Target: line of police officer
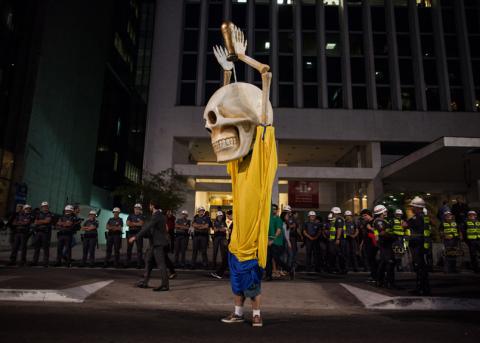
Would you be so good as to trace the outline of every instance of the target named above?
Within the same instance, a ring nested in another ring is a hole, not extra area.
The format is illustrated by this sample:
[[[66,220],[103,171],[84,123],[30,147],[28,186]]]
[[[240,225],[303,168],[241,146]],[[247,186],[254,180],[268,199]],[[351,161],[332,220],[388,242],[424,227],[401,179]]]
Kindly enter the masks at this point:
[[[49,263],[49,256],[52,232],[57,234],[57,253],[55,266],[61,266],[63,261],[67,267],[71,266],[71,260],[72,248],[75,244],[74,240],[76,232],[81,231],[83,253],[80,267],[88,265],[92,268],[95,264],[95,252],[98,245],[98,223],[96,211],[90,211],[86,221],[79,217],[80,209],[71,205],[65,206],[63,214],[57,218],[49,211],[49,203],[45,201],[41,203],[39,211],[35,213],[32,212],[32,207],[28,204],[17,206],[16,212],[8,224],[11,230],[11,252],[9,265],[17,265],[17,256],[20,251],[20,265],[25,265],[27,261],[27,247],[29,238],[33,237],[34,256],[30,265],[34,266],[38,265],[40,254],[43,250],[43,266],[47,267]],[[112,210],[113,215],[106,224],[106,239],[107,245],[104,266],[109,266],[113,251],[115,268],[120,266],[120,253],[124,223],[120,215],[120,209],[116,207]],[[126,223],[129,228],[127,232],[127,238],[134,236],[140,231],[145,222],[145,218],[142,213],[142,204],[135,204],[133,213],[128,216]],[[130,265],[134,245],[136,245],[137,258],[136,260],[137,268],[141,268],[144,263],[143,258],[143,240],[138,240],[132,243],[127,240],[127,257],[125,267]]]

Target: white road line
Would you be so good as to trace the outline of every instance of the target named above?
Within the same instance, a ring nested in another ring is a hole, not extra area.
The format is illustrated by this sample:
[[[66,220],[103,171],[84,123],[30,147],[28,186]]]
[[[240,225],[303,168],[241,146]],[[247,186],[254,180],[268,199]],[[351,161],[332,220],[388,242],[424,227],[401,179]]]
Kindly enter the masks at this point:
[[[0,289],[0,301],[19,301],[42,302],[56,302],[79,303],[83,303],[87,297],[93,294],[102,288],[110,284],[114,280],[110,280],[106,281],[102,281],[76,287],[66,289],[58,290],[21,289]]]
[[[388,310],[449,310],[472,311],[480,311],[480,299],[441,297],[427,297],[403,296],[393,297],[370,291],[346,284],[340,284],[356,297],[367,309]]]

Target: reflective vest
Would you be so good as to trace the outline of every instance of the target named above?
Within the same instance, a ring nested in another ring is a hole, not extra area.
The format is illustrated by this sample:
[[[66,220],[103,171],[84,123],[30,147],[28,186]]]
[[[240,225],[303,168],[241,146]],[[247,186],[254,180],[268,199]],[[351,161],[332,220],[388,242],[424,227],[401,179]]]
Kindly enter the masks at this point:
[[[336,239],[336,235],[335,220],[331,220],[333,221],[330,221],[329,234],[329,240],[331,241],[335,241]]]
[[[394,218],[393,221],[393,234],[397,236],[402,236],[405,234],[404,231],[402,224],[402,222],[400,219]]]
[[[443,224],[444,234],[446,237],[451,238],[455,238],[459,236],[457,225],[457,223],[456,222],[452,222],[450,223],[444,222]]]
[[[475,221],[467,220],[466,223],[466,231],[467,239],[470,240],[480,239],[480,221]]]
[[[425,249],[429,249],[431,240],[430,238],[431,234],[431,230],[430,219],[428,216],[424,216],[424,236],[425,240],[424,243],[424,247]]]

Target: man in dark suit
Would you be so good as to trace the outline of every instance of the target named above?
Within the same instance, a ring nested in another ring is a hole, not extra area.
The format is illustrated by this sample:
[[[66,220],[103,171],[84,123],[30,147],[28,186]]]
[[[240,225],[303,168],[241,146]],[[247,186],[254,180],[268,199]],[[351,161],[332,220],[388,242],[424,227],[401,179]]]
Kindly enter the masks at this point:
[[[156,262],[162,281],[160,286],[152,290],[155,291],[169,291],[169,278],[167,272],[165,254],[165,249],[169,244],[168,236],[165,217],[161,212],[159,204],[154,201],[150,201],[150,211],[152,212],[152,216],[139,233],[129,239],[130,244],[131,244],[138,239],[148,238],[150,242],[145,258],[146,264],[145,268],[144,279],[137,284],[137,287],[142,288],[147,288],[151,273]]]

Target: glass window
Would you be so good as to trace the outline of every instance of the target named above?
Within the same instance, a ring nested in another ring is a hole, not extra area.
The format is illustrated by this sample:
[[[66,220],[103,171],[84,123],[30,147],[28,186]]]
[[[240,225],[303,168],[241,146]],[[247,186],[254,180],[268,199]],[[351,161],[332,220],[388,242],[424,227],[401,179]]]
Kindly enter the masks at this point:
[[[435,85],[438,83],[436,61],[434,60],[424,60],[423,63],[424,71],[424,75],[425,81],[427,85]]]
[[[464,111],[465,109],[463,89],[461,88],[454,88],[456,89],[451,89],[451,102],[450,106],[452,111]]]
[[[302,54],[305,56],[316,56],[317,54],[317,50],[316,33],[303,33],[303,49]]]
[[[198,30],[185,30],[184,33],[184,39],[183,50],[186,51],[198,51]]]
[[[442,11],[443,25],[443,29],[444,33],[455,33],[456,29],[455,28],[455,18],[453,9],[443,9]]]
[[[362,22],[362,8],[358,6],[350,6],[348,9],[348,16],[349,30],[352,31],[363,31]]]
[[[195,105],[195,83],[192,83],[182,82],[181,87],[180,105]]]
[[[402,86],[401,92],[402,106],[402,110],[407,111],[411,111],[416,110],[415,93],[415,88],[407,87],[409,88],[403,88]]]
[[[318,106],[318,97],[317,86],[315,85],[305,85],[303,88],[303,97],[304,107],[307,108],[317,108]]]
[[[343,106],[342,91],[342,87],[340,86],[329,86],[327,90],[328,92],[328,107],[331,108],[342,108]]]
[[[447,60],[448,69],[449,81],[451,86],[454,85],[461,85],[462,83],[461,77],[460,64],[458,60],[449,60],[448,62]]]
[[[303,57],[303,81],[306,82],[316,82],[317,80],[317,61],[315,57]]]
[[[457,40],[456,36],[444,36],[446,53],[447,57],[458,57],[458,47]]]
[[[279,81],[283,81],[292,82],[293,80],[293,56],[279,56]]]
[[[219,31],[220,30],[209,30],[207,36],[207,51],[212,51],[213,47],[213,46],[217,45],[219,46],[223,46],[224,44],[222,36]]]
[[[480,36],[470,36],[469,38],[471,57],[474,58],[479,58],[480,56]]]
[[[354,57],[350,59],[351,65],[351,73],[352,83],[365,83],[365,69],[364,58]]]
[[[403,32],[408,33],[409,31],[409,25],[408,8],[404,7],[396,7],[395,10],[395,22],[397,34],[399,32]]]
[[[239,27],[243,29],[246,29],[247,6],[247,4],[245,3],[234,3],[232,6],[232,22]]]
[[[410,36],[408,35],[398,35],[397,38],[398,56],[411,56],[411,47]]]
[[[401,84],[408,84],[406,85],[414,84],[413,68],[412,61],[411,59],[399,59],[399,69]]]
[[[424,57],[431,57],[435,56],[434,42],[433,35],[422,35],[421,37],[422,53]]]
[[[292,32],[279,32],[278,36],[279,38],[279,52],[284,53],[293,53],[293,45],[294,33]]]
[[[271,43],[270,39],[269,32],[263,31],[256,31],[255,34],[255,52],[269,52],[271,48]]]
[[[302,29],[307,30],[315,30],[316,28],[316,18],[315,13],[316,15],[316,10],[315,6],[307,5],[302,5]]]
[[[293,27],[293,6],[287,6],[289,5],[281,6],[281,4],[278,8],[278,21],[279,29],[292,29]]]
[[[375,61],[375,79],[378,85],[379,84],[389,84],[389,72],[388,59],[382,58],[383,59],[376,58]]]
[[[423,32],[428,33],[433,32],[431,9],[432,8],[418,8],[418,19],[420,27],[420,31]]]
[[[391,108],[391,99],[390,88],[386,87],[377,87],[377,101],[378,109],[381,110],[390,110]]]
[[[363,35],[361,34],[355,34],[351,33],[349,37],[350,49],[350,54],[353,55],[363,55]]]
[[[340,56],[341,54],[341,48],[340,35],[338,34],[333,33],[330,33],[326,34],[326,48],[325,46],[326,52],[326,56]]]
[[[282,107],[293,107],[294,105],[294,94],[293,85],[286,85],[280,84],[279,87],[279,106]]]
[[[440,102],[439,97],[438,88],[427,88],[426,91],[427,108],[431,111],[439,111],[440,109]]]
[[[353,108],[358,109],[366,109],[367,107],[367,102],[366,89],[365,87],[353,86],[352,89],[352,96]]]
[[[263,5],[256,5],[255,8],[255,28],[260,29],[269,29],[270,27],[270,18],[269,7],[270,6],[266,5],[261,4]]]
[[[472,61],[472,71],[474,82],[474,83],[476,86],[480,86],[480,60],[476,60]]]
[[[182,80],[195,80],[196,78],[197,60],[197,56],[195,55],[186,54],[183,56],[182,69]]]
[[[387,38],[385,34],[374,34],[373,36],[374,54],[377,55],[388,55],[388,47]]]
[[[185,27],[194,28],[199,28],[200,24],[200,5],[198,4],[194,4],[190,3],[185,6]]]
[[[223,19],[223,9],[222,4],[211,4],[209,5],[208,14],[208,27],[210,28],[219,29],[222,23]]]
[[[372,30],[374,31],[381,32],[386,30],[385,23],[385,11],[384,7],[371,7],[372,26]]]
[[[204,99],[204,103],[206,104],[212,95],[220,88],[220,84],[219,83],[215,83],[209,82],[205,84],[205,90]]]
[[[330,83],[341,83],[342,81],[341,70],[341,59],[338,57],[327,57],[327,82]]]
[[[328,31],[338,31],[340,30],[339,21],[339,10],[337,6],[326,6],[325,9],[325,29]]]
[[[222,75],[222,69],[218,63],[214,55],[212,54],[208,54],[206,60],[206,80],[218,81],[221,79]]]
[[[478,8],[479,9],[475,9],[467,8],[465,11],[467,28],[469,33],[480,33],[480,20],[478,19],[480,16],[480,4]]]

